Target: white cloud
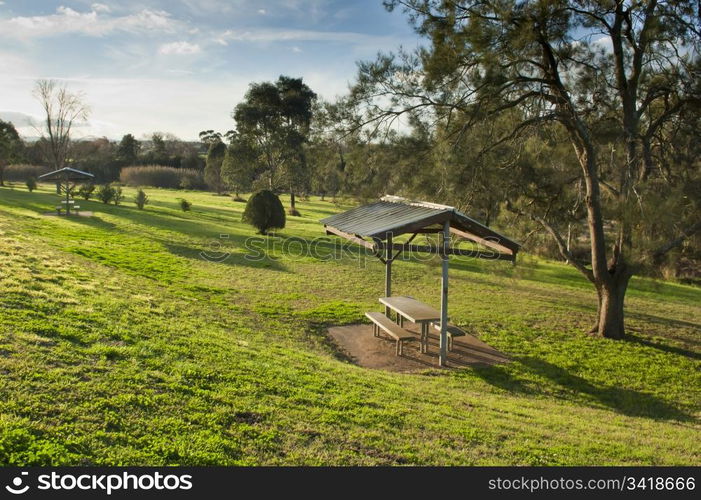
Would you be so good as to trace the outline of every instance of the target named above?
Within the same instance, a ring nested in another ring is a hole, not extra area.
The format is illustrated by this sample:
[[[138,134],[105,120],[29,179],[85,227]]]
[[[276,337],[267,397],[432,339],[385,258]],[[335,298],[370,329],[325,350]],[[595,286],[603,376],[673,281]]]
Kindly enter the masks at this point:
[[[52,77],[67,85],[73,91],[83,92],[87,103],[92,111],[88,122],[75,129],[75,137],[97,137],[106,136],[112,139],[118,139],[126,133],[131,133],[138,137],[156,130],[171,132],[186,140],[196,140],[199,131],[208,129],[227,130],[233,127],[230,112],[244,95],[251,81],[274,81],[278,75],[277,70],[264,70],[260,73],[233,75],[201,81],[194,75],[189,75],[187,70],[171,69],[166,71],[173,77],[151,78],[102,78],[84,77],[68,78]],[[14,75],[0,80],[0,116],[18,122],[18,131],[26,137],[35,137],[38,133],[29,121],[41,126],[42,109],[39,104],[30,94],[35,78],[53,76],[37,74],[18,77]],[[347,88],[347,79],[330,70],[321,72],[305,72],[304,81],[325,99],[344,93]]]
[[[266,9],[260,9],[256,12],[261,15],[266,15],[267,13]]]
[[[134,33],[164,32],[169,33],[173,32],[179,27],[180,23],[172,18],[168,12],[157,10],[144,9],[136,13],[123,16],[111,16],[105,11],[98,7],[103,4],[93,4],[93,10],[86,12],[80,12],[64,6],[59,7],[54,14],[39,16],[17,16],[12,18],[0,20],[0,36],[22,39],[53,36],[65,34],[80,34],[92,36],[102,36],[119,31]]]
[[[0,119],[7,121],[12,122],[15,127],[22,134],[24,129],[34,126],[39,121],[38,117],[32,116],[22,112],[12,111],[8,111],[0,110]]]
[[[157,130],[171,132],[184,139],[196,139],[198,131],[208,129],[226,130],[234,125],[230,113],[236,103],[236,95],[244,95],[248,82],[243,78],[230,78],[206,82],[197,81],[183,74],[173,78],[137,78],[133,79],[113,78],[93,78],[66,80],[72,89],[84,91],[92,107],[91,128],[77,132],[86,135],[106,135],[112,138],[118,138],[127,133],[132,133],[138,136]],[[106,120],[101,127],[96,121],[97,117]]]
[[[258,30],[228,30],[224,32],[216,38],[217,42],[224,45],[231,41],[248,42],[278,42],[301,41],[341,42],[354,44],[369,43],[373,43],[385,39],[385,37],[353,32],[344,32],[282,29],[281,30],[269,29],[260,29]]]
[[[247,3],[245,0],[228,0],[224,1],[220,0],[181,0],[182,4],[189,8],[193,14],[204,15],[214,14],[219,15],[240,11]]]
[[[297,53],[302,53],[302,49],[301,48],[297,46],[294,46],[291,48],[292,52]]]
[[[194,73],[193,71],[184,69],[168,69],[167,72],[178,76],[191,75],[195,74]]]
[[[111,8],[108,5],[100,3],[94,3],[91,5],[91,9],[96,12],[100,12],[109,13],[111,12]]]
[[[27,58],[13,51],[12,52],[0,50],[0,74],[7,76],[13,75],[13,77],[30,75],[36,73],[36,65],[31,63]]]
[[[229,78],[206,82],[197,81],[183,74],[175,78],[78,78],[56,79],[68,86],[72,91],[82,91],[92,111],[88,122],[75,129],[74,137],[106,136],[116,140],[126,133],[132,133],[138,137],[156,130],[171,132],[185,139],[196,139],[200,130],[209,129],[226,130],[234,126],[230,114],[236,103],[236,96],[243,96],[249,81],[244,77]],[[24,137],[34,137],[38,135],[30,120],[41,126],[42,109],[31,93],[33,79],[11,79],[0,79],[0,96],[7,96],[9,100],[0,99],[0,115],[19,122],[18,130]]]
[[[192,44],[188,42],[184,41],[179,42],[173,42],[164,44],[160,46],[159,51],[160,54],[169,55],[190,55],[199,53],[202,50],[198,44]]]
[[[402,41],[390,33],[381,36],[359,33],[277,28],[242,28],[239,19],[295,18],[293,8],[299,3],[300,17],[307,3],[300,0],[280,0],[265,4],[266,18],[257,17],[262,5],[242,0],[210,1],[191,0],[192,8],[211,3],[211,8],[224,4],[236,11],[230,30],[216,29],[201,21],[202,13],[178,17],[182,7],[172,15],[159,9],[172,4],[163,0],[139,3],[135,0],[112,2],[105,0],[64,0],[64,7],[38,15],[7,13],[7,7],[0,11],[0,110],[38,117],[43,113],[30,92],[37,78],[53,78],[67,83],[71,90],[84,92],[92,111],[90,122],[76,129],[76,135],[105,136],[116,139],[127,133],[139,135],[158,130],[172,132],[185,139],[195,139],[200,129],[226,130],[232,127],[231,110],[244,95],[250,82],[273,81],[282,73],[302,76],[314,91],[327,98],[346,92],[349,78],[354,77],[354,61],[375,54],[378,49],[392,48]],[[55,35],[101,37],[98,51],[77,50],[46,59]],[[325,50],[311,56],[305,56],[330,43],[339,45],[337,52],[327,57]],[[278,44],[289,56],[278,61],[267,45]],[[20,132],[30,137],[36,135],[21,115],[12,115],[26,127]],[[210,50],[218,45],[233,45],[236,50]],[[304,23],[285,23],[286,26],[313,26],[306,18]],[[32,42],[4,47],[15,40]],[[229,61],[244,59],[244,68]],[[224,21],[221,12],[213,11],[218,20]],[[108,12],[94,1],[112,9]],[[260,61],[248,62],[260,56]]]

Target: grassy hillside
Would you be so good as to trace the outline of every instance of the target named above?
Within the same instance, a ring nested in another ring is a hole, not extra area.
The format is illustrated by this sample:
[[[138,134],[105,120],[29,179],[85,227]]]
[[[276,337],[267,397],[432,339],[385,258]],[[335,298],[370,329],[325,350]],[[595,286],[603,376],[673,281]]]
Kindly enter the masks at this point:
[[[381,310],[376,300],[383,292],[382,266],[372,259],[332,260],[305,255],[309,239],[324,236],[318,219],[342,209],[327,201],[299,202],[300,217],[289,217],[287,228],[274,237],[245,242],[255,231],[240,222],[243,204],[206,193],[146,189],[153,202],[142,212],[130,201],[118,207],[80,201],[81,208],[96,211],[93,218],[58,218],[38,215],[57,203],[49,185],[32,194],[21,188],[0,190],[0,465],[55,464],[148,465],[177,464],[701,464],[699,412],[701,377],[701,290],[693,287],[634,278],[627,302],[629,340],[597,340],[584,334],[595,310],[593,290],[572,268],[523,255],[518,265],[464,260],[452,265],[450,314],[456,323],[473,327],[482,339],[513,357],[509,365],[408,375],[371,371],[352,365],[335,352],[324,335],[325,325],[361,321],[364,310]],[[439,265],[435,260],[395,264],[394,290],[438,306]],[[193,202],[193,210],[185,214],[178,209],[178,196]],[[331,245],[323,243],[311,248],[327,256]],[[268,247],[262,260],[245,258]],[[129,201],[135,191],[124,189]]]

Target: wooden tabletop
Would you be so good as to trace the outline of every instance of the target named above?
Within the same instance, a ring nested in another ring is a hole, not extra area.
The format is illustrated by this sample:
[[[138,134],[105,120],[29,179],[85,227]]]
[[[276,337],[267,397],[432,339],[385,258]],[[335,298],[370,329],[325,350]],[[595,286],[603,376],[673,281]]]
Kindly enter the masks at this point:
[[[403,296],[393,296],[391,297],[383,297],[379,298],[380,303],[385,305],[396,311],[403,316],[413,322],[418,323],[440,320],[440,311],[411,297]]]

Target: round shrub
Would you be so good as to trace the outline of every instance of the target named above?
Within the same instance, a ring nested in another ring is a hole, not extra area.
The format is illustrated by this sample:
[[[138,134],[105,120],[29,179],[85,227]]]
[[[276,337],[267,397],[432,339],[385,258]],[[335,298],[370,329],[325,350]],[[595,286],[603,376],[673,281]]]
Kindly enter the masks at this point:
[[[182,211],[185,212],[190,211],[192,204],[185,199],[181,198],[180,200],[179,198],[179,204]]]
[[[95,189],[95,185],[91,183],[85,183],[87,184],[82,184],[78,190],[78,195],[85,200],[89,200]]]
[[[269,229],[281,229],[285,227],[286,217],[284,208],[278,196],[269,190],[262,190],[253,194],[249,199],[246,205],[242,220],[257,228],[260,234],[266,234]]]
[[[143,210],[144,206],[149,202],[149,198],[143,190],[139,188],[135,197],[135,202],[138,208],[138,209]]]
[[[31,192],[37,188],[37,182],[35,178],[33,177],[31,177],[27,179],[26,183],[27,189],[28,187],[29,192]]]
[[[112,200],[115,205],[120,205],[124,197],[121,186],[117,186],[113,188],[113,195]]]
[[[111,186],[109,184],[105,184],[100,187],[97,192],[97,198],[105,204],[107,204],[114,199],[115,193],[115,189]]]

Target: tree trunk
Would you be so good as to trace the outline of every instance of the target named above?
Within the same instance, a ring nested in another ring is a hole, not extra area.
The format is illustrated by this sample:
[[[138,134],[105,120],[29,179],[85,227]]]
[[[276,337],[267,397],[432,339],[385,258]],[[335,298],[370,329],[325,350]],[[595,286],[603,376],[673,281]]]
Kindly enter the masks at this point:
[[[299,216],[300,214],[296,209],[295,198],[295,194],[294,190],[290,189],[290,207],[288,213],[290,215],[295,216]]]
[[[649,139],[643,137],[642,144],[642,162],[640,170],[639,179],[642,183],[643,182],[647,181],[649,176],[654,169],[654,165],[652,155],[651,147]]]
[[[610,279],[605,282],[597,282],[598,301],[597,320],[595,325],[590,332],[602,337],[613,339],[621,339],[625,336],[624,313],[624,302],[628,284],[632,274],[628,269],[624,268],[610,274]]]

